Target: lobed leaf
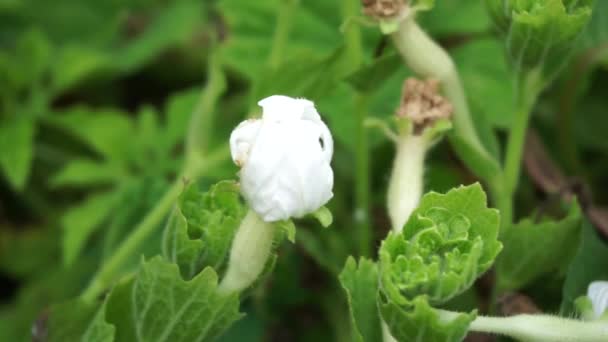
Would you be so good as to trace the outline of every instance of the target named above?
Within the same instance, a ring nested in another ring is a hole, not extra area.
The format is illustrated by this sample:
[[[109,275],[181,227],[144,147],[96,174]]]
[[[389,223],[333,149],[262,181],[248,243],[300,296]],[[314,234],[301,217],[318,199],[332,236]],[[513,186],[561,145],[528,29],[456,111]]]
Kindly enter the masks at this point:
[[[349,257],[342,271],[339,276],[340,283],[345,291],[349,305],[352,330],[353,340],[360,342],[367,342],[382,341],[382,337],[381,324],[376,300],[378,291],[378,273],[377,266],[373,261],[363,258],[357,263],[353,257]]]
[[[64,303],[53,305],[48,312],[48,320],[46,323],[47,341],[52,342],[74,341],[89,342],[113,342],[114,338],[115,330],[114,326],[105,321],[105,304],[100,307],[94,304],[75,299]]]
[[[507,35],[507,53],[516,71],[541,70],[545,82],[552,80],[567,59],[574,45],[575,41],[583,30],[591,17],[594,0],[486,0],[490,13],[498,27]]]
[[[206,266],[210,266],[217,270],[221,267],[230,247],[233,238],[246,210],[240,201],[237,184],[231,181],[224,181],[214,185],[207,193],[201,193],[195,185],[189,185],[179,197],[178,202],[169,219],[163,235],[162,244],[162,253],[166,259],[178,265],[182,274],[186,279],[190,279]]]
[[[239,306],[238,294],[230,295],[220,294],[217,289],[218,278],[216,273],[210,266],[189,281],[185,281],[181,278],[178,266],[157,257],[142,264],[140,270],[134,279],[120,284],[113,290],[108,299],[106,313],[107,320],[116,327],[116,342],[172,341],[181,342],[211,341],[220,335],[233,323],[243,316],[238,310]]]
[[[90,195],[81,205],[70,208],[64,215],[61,220],[63,228],[63,236],[62,247],[64,264],[69,265],[73,263],[80,254],[84,247],[89,237],[99,228],[101,223],[106,220],[111,211],[117,204],[120,197],[120,192],[109,191]]]
[[[574,303],[577,298],[586,294],[589,284],[594,281],[608,279],[608,244],[602,240],[594,228],[589,221],[585,220],[582,226],[580,242],[577,252],[568,269],[562,291],[562,301],[561,310],[562,314],[569,315],[574,311]]]
[[[578,245],[581,225],[581,212],[578,204],[572,203],[567,216],[563,219],[558,221],[552,220],[545,220],[538,223],[529,218],[525,219],[506,230],[503,237],[504,249],[497,262],[498,287],[503,290],[514,290],[522,288],[542,275],[561,270],[567,265],[572,258]]]
[[[414,211],[401,233],[391,233],[382,244],[380,251],[380,269],[381,289],[390,301],[400,305],[408,305],[415,298],[422,295],[427,296],[430,304],[441,304],[461,293],[471,286],[475,279],[488,269],[502,248],[502,244],[498,241],[499,217],[497,210],[486,208],[486,196],[479,184],[453,189],[446,194],[428,193],[423,197],[418,208]]]
[[[33,142],[36,129],[34,118],[23,116],[13,115],[13,117],[6,120],[0,120],[0,169],[14,188],[20,190],[25,187],[29,174],[34,152]]]
[[[467,333],[469,325],[476,317],[476,312],[466,313],[452,314],[448,317],[442,317],[442,312],[431,307],[423,295],[414,299],[411,303],[406,306],[400,306],[392,302],[379,300],[380,312],[390,331],[392,336],[401,342],[414,341],[455,342],[464,340]]]

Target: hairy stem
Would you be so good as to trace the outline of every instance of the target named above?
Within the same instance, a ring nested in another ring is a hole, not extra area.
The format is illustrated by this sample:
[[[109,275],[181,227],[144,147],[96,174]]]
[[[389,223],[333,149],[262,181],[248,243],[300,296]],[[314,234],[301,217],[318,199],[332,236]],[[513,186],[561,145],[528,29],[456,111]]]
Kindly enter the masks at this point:
[[[501,198],[497,200],[500,209],[504,212],[502,222],[502,233],[512,222],[514,217],[513,208],[513,200],[519,181],[522,157],[526,134],[529,122],[531,112],[542,88],[539,72],[533,71],[523,77],[521,81],[518,83],[516,112],[514,116],[514,120],[511,127],[507,143],[503,174],[504,178],[502,188]]]
[[[493,158],[483,145],[475,129],[463,87],[455,65],[449,54],[426,33],[418,26],[413,15],[401,21],[398,31],[392,34],[393,41],[404,61],[417,74],[426,78],[433,78],[440,81],[444,93],[454,107],[455,113],[453,123],[455,128],[449,137],[460,157],[471,169],[474,173],[488,181],[501,171],[498,161]]]
[[[254,211],[249,210],[242,222],[238,230],[232,243],[227,271],[219,286],[219,291],[225,294],[239,292],[251,286],[263,271],[270,254],[274,237],[275,227],[273,223],[265,222]]]
[[[597,321],[588,322],[548,315],[529,315],[525,314],[507,317],[496,317],[478,316],[471,324],[469,328],[470,331],[482,332],[501,335],[524,341],[549,342],[568,342],[572,341],[583,342],[591,342],[608,341],[608,326],[607,322]],[[438,310],[442,318],[446,320],[450,320],[456,317],[458,313],[448,311]]]
[[[400,232],[414,210],[417,206],[422,195],[423,189],[424,160],[427,149],[427,138],[421,136],[417,136],[408,134],[399,137],[396,147],[396,155],[389,184],[387,201],[388,207],[388,212],[395,232]]]

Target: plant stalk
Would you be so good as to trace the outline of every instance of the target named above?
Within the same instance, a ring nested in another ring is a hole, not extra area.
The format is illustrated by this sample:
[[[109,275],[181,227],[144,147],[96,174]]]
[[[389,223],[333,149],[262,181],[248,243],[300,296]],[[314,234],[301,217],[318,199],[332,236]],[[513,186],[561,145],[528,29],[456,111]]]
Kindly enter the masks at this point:
[[[482,332],[506,336],[523,341],[548,342],[593,342],[608,341],[608,323],[600,321],[583,321],[548,315],[534,315],[525,314],[506,317],[498,317],[478,316],[469,326],[470,331]],[[456,317],[458,313],[442,310],[438,310],[442,318],[448,321]]]
[[[423,30],[418,25],[413,14],[400,22],[398,31],[392,34],[392,38],[397,49],[408,66],[417,74],[426,78],[433,78],[438,80],[446,97],[454,107],[455,113],[453,121],[454,129],[448,136],[462,160],[468,165],[470,169],[480,177],[487,181],[500,172],[500,166],[497,160],[491,156],[482,143],[476,131],[461,81],[454,63],[449,54]]]
[[[396,145],[396,155],[394,161],[391,177],[389,182],[387,199],[388,211],[393,227],[393,231],[400,232],[403,228],[412,213],[418,205],[423,192],[423,184],[424,162],[425,156],[427,149],[427,138],[423,136],[419,136],[408,134],[404,134],[398,138]]]
[[[535,104],[542,87],[540,75],[537,71],[532,71],[527,74],[518,82],[517,91],[517,100],[516,111],[507,142],[501,191],[497,200],[498,207],[502,214],[501,229],[501,234],[505,231],[515,218],[513,210],[513,201],[519,182],[522,158],[526,135],[532,110]]]
[[[227,271],[219,286],[219,291],[225,294],[229,294],[242,291],[251,286],[262,273],[271,253],[275,230],[275,224],[263,221],[256,212],[250,209],[244,218],[239,227],[232,244]]]

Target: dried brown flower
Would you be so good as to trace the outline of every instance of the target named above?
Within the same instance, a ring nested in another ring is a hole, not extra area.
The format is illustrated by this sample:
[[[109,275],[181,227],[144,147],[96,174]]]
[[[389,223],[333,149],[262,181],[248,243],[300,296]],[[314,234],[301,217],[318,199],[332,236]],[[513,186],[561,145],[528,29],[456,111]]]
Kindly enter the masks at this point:
[[[406,5],[407,0],[362,0],[363,12],[367,15],[376,18],[380,19],[384,19],[396,17],[402,12]]]
[[[453,112],[453,107],[451,103],[439,94],[439,81],[432,79],[424,81],[413,78],[408,78],[404,83],[401,103],[396,114],[399,117],[404,117],[410,119],[414,126],[414,134],[420,134],[427,126],[440,119],[449,119]]]

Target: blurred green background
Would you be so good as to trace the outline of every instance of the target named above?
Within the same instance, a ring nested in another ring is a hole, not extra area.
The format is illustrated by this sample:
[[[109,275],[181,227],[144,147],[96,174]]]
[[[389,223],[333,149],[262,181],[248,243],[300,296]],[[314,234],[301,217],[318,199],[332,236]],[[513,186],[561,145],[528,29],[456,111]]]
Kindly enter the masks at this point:
[[[394,148],[379,132],[362,127],[365,117],[388,118],[398,105],[403,80],[410,73],[377,28],[359,24],[360,8],[358,0],[123,0],[0,0],[0,341],[29,341],[44,323],[45,307],[79,294],[96,269],[152,207],[179,173],[184,159],[184,141],[189,130],[190,118],[204,100],[209,67],[220,69],[227,87],[208,110],[205,126],[193,128],[208,142],[204,152],[216,160],[199,181],[203,188],[220,179],[235,178],[237,170],[230,160],[226,146],[231,129],[256,110],[256,100],[275,93],[313,99],[335,137],[334,169],[336,174],[335,197],[330,204],[335,218],[333,228],[321,231],[315,222],[298,223],[297,243],[282,246],[275,272],[266,285],[256,290],[242,308],[248,315],[228,332],[223,341],[349,341],[349,325],[346,303],[336,277],[349,254],[372,256],[390,227],[383,206]],[[566,178],[575,177],[584,187],[587,204],[599,208],[608,204],[608,110],[608,38],[607,1],[598,1],[596,14],[563,75],[543,97],[532,124],[546,144],[546,150]],[[513,106],[513,89],[502,47],[479,0],[438,0],[436,9],[421,16],[421,24],[449,50],[459,67],[480,133],[496,131],[500,140],[510,125]],[[459,161],[445,141],[433,150],[427,165],[426,189],[441,191],[475,180]],[[521,217],[552,198],[538,178],[525,176],[516,204]],[[159,233],[142,247],[141,254],[150,256],[159,253]],[[476,306],[476,294],[468,294],[459,305]],[[492,134],[484,136],[490,146],[497,146]],[[370,215],[354,215],[367,207]],[[541,296],[560,295],[558,290]],[[371,234],[359,234],[367,227]]]

